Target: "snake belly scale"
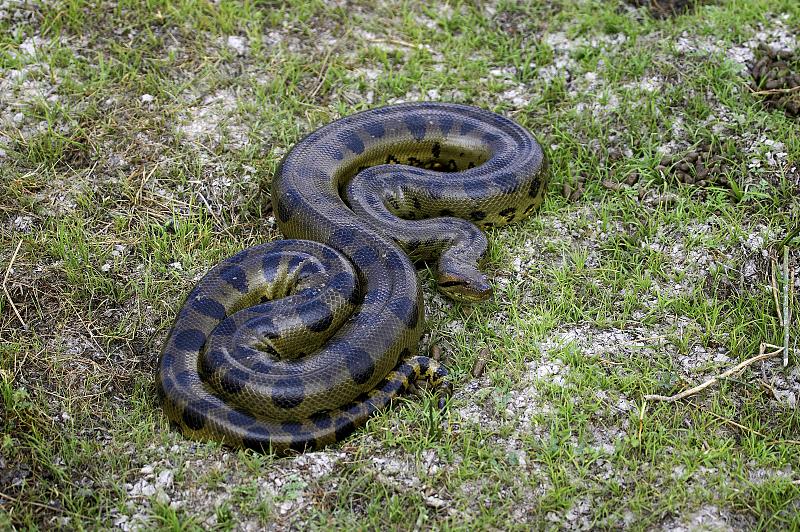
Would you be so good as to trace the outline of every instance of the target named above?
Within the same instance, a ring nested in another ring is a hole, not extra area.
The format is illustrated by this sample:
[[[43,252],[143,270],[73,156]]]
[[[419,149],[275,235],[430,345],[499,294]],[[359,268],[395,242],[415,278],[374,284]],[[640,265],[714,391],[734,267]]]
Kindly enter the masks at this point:
[[[435,261],[437,288],[456,300],[477,301],[491,296],[491,285],[478,268],[488,249],[483,229],[526,218],[541,204],[548,179],[542,148],[525,128],[499,115],[473,107],[439,102],[392,105],[354,114],[324,126],[301,140],[285,157],[273,182],[272,199],[277,223],[287,239],[246,249],[214,266],[188,296],[164,345],[157,373],[157,390],[168,418],[190,437],[278,453],[315,449],[343,439],[417,379],[424,378],[447,390],[446,371],[435,361],[415,353],[424,325],[423,295],[412,260]]]

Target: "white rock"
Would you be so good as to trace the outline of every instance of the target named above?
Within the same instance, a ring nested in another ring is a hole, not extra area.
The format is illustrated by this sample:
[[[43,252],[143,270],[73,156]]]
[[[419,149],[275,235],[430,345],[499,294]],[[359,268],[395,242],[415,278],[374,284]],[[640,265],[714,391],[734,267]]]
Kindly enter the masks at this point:
[[[162,488],[171,487],[174,479],[174,474],[172,470],[166,469],[159,473],[156,479],[156,486]]]
[[[227,45],[232,49],[239,55],[242,56],[246,54],[248,45],[246,38],[240,36],[232,35],[227,37]]]

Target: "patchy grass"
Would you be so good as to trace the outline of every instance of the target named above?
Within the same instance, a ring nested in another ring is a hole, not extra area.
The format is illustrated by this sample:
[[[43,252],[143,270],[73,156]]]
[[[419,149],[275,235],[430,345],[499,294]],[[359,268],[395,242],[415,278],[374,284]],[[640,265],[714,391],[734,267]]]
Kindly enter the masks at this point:
[[[680,392],[756,354],[761,342],[784,343],[770,284],[773,258],[783,262],[778,244],[800,221],[800,129],[796,118],[766,104],[747,87],[762,47],[798,54],[799,5],[792,0],[702,2],[680,16],[658,19],[626,2],[450,3],[444,5],[298,2],[106,1],[17,2],[0,2],[0,274],[0,386],[3,432],[0,448],[0,527],[343,528],[799,528],[800,485],[797,346],[800,320],[793,320],[789,366],[771,359],[680,403],[646,402],[643,395]],[[156,402],[152,377],[161,343],[184,295],[205,270],[240,248],[280,237],[271,218],[269,184],[280,158],[302,135],[337,117],[380,104],[417,100],[457,101],[485,107],[510,116],[537,133],[550,158],[554,182],[540,214],[522,223],[493,232],[489,270],[496,284],[496,301],[473,307],[449,303],[433,292],[428,272],[422,272],[430,327],[423,348],[437,346],[453,375],[456,393],[442,414],[424,392],[401,401],[340,446],[283,460],[187,441],[170,429]],[[703,179],[694,161],[715,156],[719,177]],[[800,286],[800,254],[797,239],[789,243],[795,287]],[[486,364],[483,375],[472,375],[477,359]]]

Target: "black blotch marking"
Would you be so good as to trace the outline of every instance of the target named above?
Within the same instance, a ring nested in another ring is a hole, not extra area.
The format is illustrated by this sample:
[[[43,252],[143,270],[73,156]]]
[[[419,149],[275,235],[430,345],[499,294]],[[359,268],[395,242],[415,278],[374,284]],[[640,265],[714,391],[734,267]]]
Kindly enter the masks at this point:
[[[332,325],[333,315],[329,307],[323,301],[313,301],[305,305],[300,312],[300,317],[304,325],[311,330],[318,333],[326,330]]]
[[[236,265],[230,265],[220,270],[219,277],[238,290],[239,292],[244,293],[248,291],[248,284],[245,272],[242,268]]]
[[[486,189],[487,188],[485,183],[481,181],[466,181],[463,185],[464,190],[466,194],[472,198],[479,198],[485,195]]]
[[[175,360],[175,354],[168,352],[163,352],[160,363],[161,366],[169,368],[174,364]]]
[[[174,341],[174,344],[178,349],[192,351],[199,351],[206,342],[206,336],[202,331],[195,329],[188,329],[177,334]]]
[[[390,154],[390,155],[387,156],[385,164],[398,164],[401,162],[395,156]]]
[[[354,423],[350,419],[345,417],[341,417],[336,420],[335,437],[336,441],[341,441],[343,440],[355,431],[356,427]]]
[[[405,247],[409,253],[410,253],[416,250],[420,245],[420,241],[416,240],[411,240],[405,243]]]
[[[421,167],[424,163],[417,158],[413,156],[409,156],[407,160],[407,164],[411,166],[417,167]]]
[[[181,417],[184,423],[189,429],[197,431],[204,427],[206,419],[205,412],[211,409],[212,405],[204,400],[202,400],[189,402],[185,407]]]
[[[217,319],[224,319],[226,315],[225,307],[221,304],[213,299],[204,297],[192,300],[192,308],[206,316]]]
[[[518,181],[512,173],[505,173],[497,176],[494,180],[494,184],[502,191],[506,194],[513,194],[518,189],[519,183]]]
[[[233,334],[236,330],[236,321],[232,318],[226,318],[214,329],[213,334],[216,335],[229,336]]]
[[[356,303],[358,296],[358,292],[356,288],[356,279],[350,274],[342,272],[335,275],[330,281],[328,286],[332,289],[338,292],[344,296],[348,297],[348,301],[352,304]]]
[[[226,358],[222,352],[217,350],[214,350],[201,357],[201,372],[205,375],[211,375],[224,365]]]
[[[259,303],[264,304],[264,303],[268,303],[270,300],[269,296],[263,295],[259,298]]]
[[[439,211],[440,216],[445,217],[451,217],[455,215],[455,214],[452,210],[448,209],[443,209]]]
[[[185,370],[175,375],[175,381],[179,386],[184,388],[190,386],[193,381],[194,381],[194,377],[195,373],[189,370]]]
[[[421,209],[421,203],[417,197],[414,197],[412,200],[413,205],[415,209]]]
[[[413,368],[409,363],[403,362],[398,365],[395,371],[399,374],[404,376],[407,378],[411,376],[414,372]]]
[[[458,170],[458,166],[455,160],[451,159],[447,162],[446,171],[453,172],[459,171]]]
[[[325,247],[321,247],[321,252],[323,261],[329,263],[337,261],[338,257],[337,253],[332,249],[327,246],[323,246]]]
[[[303,433],[301,424],[296,421],[285,421],[281,423],[281,429],[285,432],[294,436]]]
[[[515,218],[516,208],[512,207],[503,210],[499,212],[500,216],[504,217],[507,221],[511,221]]]
[[[291,255],[287,263],[287,270],[292,271],[305,260],[303,257],[296,255]]]
[[[345,409],[343,410],[345,414],[354,417],[361,415],[364,406],[363,404],[369,397],[365,394],[361,394]]]
[[[385,128],[381,122],[371,122],[363,126],[365,131],[366,131],[374,138],[382,138],[385,134]]]
[[[451,116],[444,114],[446,115],[441,115],[439,121],[438,125],[440,130],[444,136],[448,135],[453,126],[453,119]]]
[[[482,226],[488,229],[489,228],[494,228],[496,224],[489,222],[486,223]]]
[[[440,157],[441,153],[441,144],[438,142],[434,142],[432,148],[432,153],[433,157],[438,159]]]
[[[373,264],[378,260],[378,256],[374,249],[368,246],[365,246],[358,249],[353,255],[353,260],[360,266],[364,267],[368,267]]]
[[[382,293],[380,290],[372,290],[368,291],[364,294],[363,301],[365,305],[369,305],[374,304],[381,301]]]
[[[424,118],[414,113],[409,113],[404,115],[403,119],[406,126],[414,138],[419,141],[424,138],[426,131],[426,123]]]
[[[360,137],[354,132],[344,132],[339,135],[339,140],[351,151],[356,154],[361,154],[364,150],[364,144]]]
[[[269,253],[264,256],[262,262],[262,270],[266,279],[273,280],[274,278],[281,260],[279,253]]]
[[[500,138],[497,134],[491,133],[485,133],[483,137],[484,141],[491,145],[495,144],[496,143],[500,140]]]
[[[531,213],[536,207],[536,203],[532,203],[524,210],[523,215],[527,215]]]
[[[388,268],[393,271],[402,271],[404,264],[402,256],[399,252],[392,250],[387,253],[385,262]]]
[[[318,414],[311,417],[310,420],[315,426],[321,430],[328,429],[332,424],[332,419],[328,413],[321,413],[323,414]]]
[[[482,220],[486,218],[486,213],[482,211],[474,211],[469,214],[470,219],[474,221],[478,221]]]
[[[249,368],[254,372],[259,373],[263,373],[265,374],[271,372],[272,366],[266,363],[262,362],[254,362]]]
[[[467,169],[471,169],[476,167],[476,164],[472,161],[470,161],[467,166]]]
[[[463,282],[459,281],[454,281],[450,280],[452,281],[443,281],[439,283],[438,282],[438,286],[443,287],[451,287],[460,285],[464,284]]]
[[[409,328],[413,328],[417,325],[419,317],[419,310],[417,302],[407,297],[401,297],[393,300],[386,306]]]
[[[238,368],[231,368],[222,375],[220,382],[222,390],[228,394],[233,395],[240,393],[249,379],[249,375],[244,371]]]
[[[387,382],[383,389],[384,392],[389,395],[394,395],[398,393],[402,389],[404,385],[403,381],[399,379],[394,379]]]
[[[296,378],[289,378],[276,381],[272,393],[271,398],[274,404],[279,408],[290,409],[295,407],[302,403],[305,399],[304,387],[302,381]]]
[[[375,369],[373,361],[367,352],[358,348],[353,348],[345,354],[345,359],[350,375],[357,384],[364,384],[370,380],[374,374]]]
[[[228,413],[227,418],[230,423],[238,427],[244,428],[250,425],[253,421],[253,417],[246,412],[242,412],[238,410],[233,410]]]
[[[530,187],[528,194],[531,197],[535,197],[538,195],[541,184],[541,180],[539,176],[535,176],[532,181]]]

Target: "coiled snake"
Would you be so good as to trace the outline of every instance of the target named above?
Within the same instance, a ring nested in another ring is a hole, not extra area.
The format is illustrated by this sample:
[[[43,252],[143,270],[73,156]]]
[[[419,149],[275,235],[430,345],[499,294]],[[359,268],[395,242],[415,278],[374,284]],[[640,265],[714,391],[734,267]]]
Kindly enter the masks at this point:
[[[468,106],[439,103],[415,103],[383,107],[348,116],[323,127],[304,138],[285,157],[271,187],[276,221],[287,239],[245,249],[212,268],[189,295],[177,317],[161,355],[156,383],[166,414],[188,437],[219,440],[231,445],[276,452],[315,449],[345,438],[417,378],[424,377],[445,390],[447,372],[430,358],[415,355],[425,320],[421,289],[412,260],[435,261],[438,288],[454,299],[477,301],[491,296],[491,286],[478,268],[487,250],[487,240],[480,228],[501,225],[527,217],[541,202],[548,179],[541,147],[526,129],[494,113]]]

